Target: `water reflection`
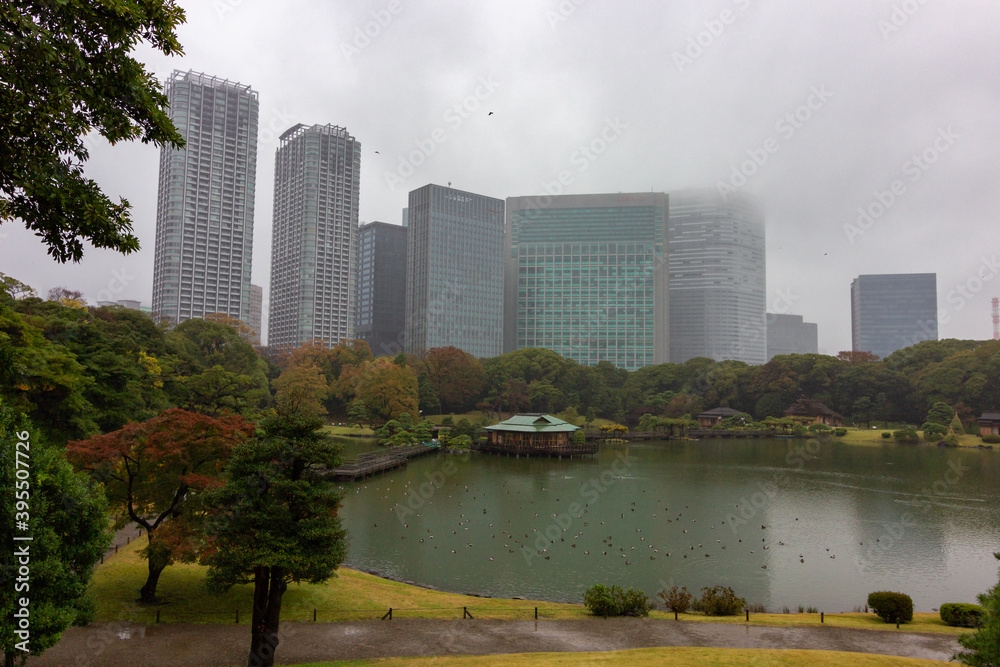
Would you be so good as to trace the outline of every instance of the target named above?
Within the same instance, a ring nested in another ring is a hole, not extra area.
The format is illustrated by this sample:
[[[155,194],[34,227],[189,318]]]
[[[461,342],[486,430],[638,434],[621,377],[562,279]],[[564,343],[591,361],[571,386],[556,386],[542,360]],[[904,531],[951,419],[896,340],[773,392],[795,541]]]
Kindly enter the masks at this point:
[[[568,460],[438,455],[410,462],[406,468],[346,486],[343,518],[351,536],[348,564],[454,591],[577,602],[592,583],[634,585],[653,595],[663,586],[676,583],[692,590],[717,584],[731,585],[743,597],[772,609],[812,605],[828,611],[850,611],[874,590],[900,590],[913,596],[917,610],[928,611],[946,601],[970,601],[996,581],[996,562],[991,553],[1000,549],[1000,454],[991,451],[885,446],[868,448],[785,440],[706,440],[695,442],[651,442],[602,447],[597,457]]]

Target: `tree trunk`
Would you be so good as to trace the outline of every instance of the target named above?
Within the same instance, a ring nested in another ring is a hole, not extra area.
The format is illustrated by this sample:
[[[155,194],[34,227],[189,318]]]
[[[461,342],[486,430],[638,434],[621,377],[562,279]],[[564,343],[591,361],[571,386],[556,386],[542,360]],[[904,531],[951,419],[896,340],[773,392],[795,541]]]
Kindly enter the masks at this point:
[[[152,604],[156,602],[156,589],[159,577],[163,570],[170,563],[170,555],[167,550],[154,542],[152,533],[148,533],[149,538],[148,557],[148,575],[145,583],[140,590],[140,604]]]
[[[260,660],[265,615],[268,596],[269,576],[269,568],[262,566],[256,566],[254,573],[254,589],[251,625],[251,643],[248,667],[258,667],[263,664]]]
[[[248,661],[248,667],[273,667],[275,651],[279,641],[279,626],[282,597],[288,585],[284,580],[284,569],[280,567],[256,567],[255,575],[254,605],[250,655]]]

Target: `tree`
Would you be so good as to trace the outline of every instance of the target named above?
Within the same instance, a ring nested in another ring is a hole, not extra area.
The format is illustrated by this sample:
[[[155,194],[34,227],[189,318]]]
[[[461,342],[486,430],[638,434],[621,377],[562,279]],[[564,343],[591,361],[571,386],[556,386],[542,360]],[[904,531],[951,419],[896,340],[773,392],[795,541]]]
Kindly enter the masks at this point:
[[[486,375],[483,366],[474,356],[454,347],[445,347],[428,350],[424,357],[428,376],[434,393],[440,401],[440,411],[446,413],[456,413],[465,412],[473,408],[484,392],[486,384]]]
[[[157,79],[129,54],[141,40],[167,55],[183,53],[174,29],[185,20],[183,11],[171,0],[124,0],[111,4],[89,0],[56,3],[33,0],[4,2],[0,11],[4,55],[0,62],[0,121],[0,222],[20,219],[44,241],[50,255],[60,262],[81,261],[85,241],[99,248],[110,248],[126,254],[139,249],[139,239],[133,234],[128,202],[112,203],[95,182],[84,175],[84,165],[90,154],[83,138],[94,129],[111,144],[139,139],[144,143],[182,147],[184,142],[166,114],[167,100]]]
[[[55,644],[68,625],[86,622],[92,614],[92,605],[86,595],[87,584],[110,539],[107,529],[107,502],[100,490],[89,486],[86,476],[74,472],[58,448],[44,446],[31,424],[0,398],[0,450],[4,464],[0,470],[0,483],[5,492],[0,495],[0,519],[5,536],[25,536],[24,529],[14,530],[18,509],[15,502],[26,502],[31,541],[14,541],[4,556],[0,579],[4,592],[0,599],[0,612],[5,620],[0,626],[0,642],[7,667],[13,667],[18,656],[38,655]],[[26,639],[15,632],[14,615],[21,608],[15,604],[23,597],[29,598],[30,636],[23,653],[17,645]],[[30,583],[14,579],[14,555],[23,548],[28,550],[31,572]],[[27,461],[27,478],[18,475],[17,459]]]
[[[986,592],[978,596],[980,604],[987,609],[986,625],[972,634],[965,634],[959,637],[959,641],[966,650],[955,655],[952,659],[959,660],[962,664],[978,667],[997,667],[1000,663],[1000,581]],[[995,558],[1000,559],[1000,552],[994,554]]]
[[[366,423],[370,423],[370,417],[366,406],[363,400],[357,399],[350,404],[348,415],[348,421],[355,424],[359,427]]]
[[[855,365],[867,363],[871,363],[879,361],[879,356],[869,351],[863,351],[849,350],[849,351],[840,351],[837,356],[838,359],[851,365]]]
[[[323,472],[339,464],[340,447],[316,431],[323,422],[307,412],[296,411],[286,404],[280,404],[277,415],[262,422],[262,435],[253,441],[236,447],[227,469],[225,485],[211,492],[207,503],[215,512],[208,525],[209,550],[203,560],[209,567],[208,586],[211,591],[224,592],[236,584],[253,582],[254,586],[249,666],[271,666],[277,644],[282,598],[289,582],[321,583],[333,576],[346,554],[346,534],[337,515],[341,497],[334,482]]]
[[[143,553],[148,561],[148,577],[140,592],[140,603],[156,602],[156,586],[162,570],[176,560],[192,560],[196,553],[190,509],[199,492],[215,483],[233,447],[254,433],[255,426],[238,415],[214,418],[173,407],[144,422],[130,424],[116,431],[69,443],[66,454],[72,462],[103,480],[108,498],[119,514],[118,526],[133,521],[146,530],[149,542]]]
[[[294,365],[282,372],[273,384],[276,390],[276,400],[296,403],[319,417],[326,414],[324,402],[330,391],[325,378],[319,367],[309,362]]]
[[[37,297],[37,292],[32,287],[18,280],[0,272],[0,291],[4,292],[14,300],[31,297]]]
[[[931,407],[926,416],[925,422],[928,422],[941,425],[946,433],[951,423],[956,414],[954,409],[946,403],[942,402],[936,402]]]
[[[419,413],[418,402],[418,388],[417,379],[408,368],[396,365],[386,357],[381,357],[363,363],[355,379],[354,396],[363,400],[372,419],[380,423],[399,417],[403,413],[414,415]]]

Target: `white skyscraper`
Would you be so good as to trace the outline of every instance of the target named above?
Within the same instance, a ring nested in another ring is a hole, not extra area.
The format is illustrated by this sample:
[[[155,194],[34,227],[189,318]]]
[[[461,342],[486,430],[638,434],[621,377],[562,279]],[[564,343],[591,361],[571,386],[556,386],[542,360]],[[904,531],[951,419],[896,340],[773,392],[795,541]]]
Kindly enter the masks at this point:
[[[695,357],[706,357],[718,360],[738,360],[753,364],[766,363],[767,333],[765,307],[765,236],[764,215],[759,204],[749,196],[737,193],[723,198],[714,189],[671,192],[669,196],[669,240],[670,362],[681,363]]]
[[[276,153],[268,341],[270,346],[295,347],[305,342],[320,340],[331,346],[354,336],[353,307],[356,265],[361,144],[342,127],[298,124],[283,133]]]
[[[259,96],[248,86],[199,73],[175,71],[166,84],[170,118],[185,141],[184,148],[165,147],[161,150],[153,288],[153,312],[174,322],[220,312],[249,323],[254,204]]]

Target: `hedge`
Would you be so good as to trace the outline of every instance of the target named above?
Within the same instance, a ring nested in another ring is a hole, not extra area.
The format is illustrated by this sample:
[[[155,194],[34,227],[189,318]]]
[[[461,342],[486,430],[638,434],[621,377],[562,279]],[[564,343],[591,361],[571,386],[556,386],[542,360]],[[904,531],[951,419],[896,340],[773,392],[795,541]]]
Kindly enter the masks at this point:
[[[871,593],[868,597],[868,606],[881,618],[888,623],[905,623],[913,620],[913,605],[911,597],[903,593],[880,591]]]
[[[946,603],[941,605],[939,614],[942,620],[948,625],[957,627],[978,628],[985,625],[988,613],[987,609],[977,604],[957,603]]]

